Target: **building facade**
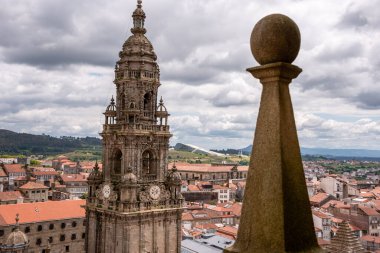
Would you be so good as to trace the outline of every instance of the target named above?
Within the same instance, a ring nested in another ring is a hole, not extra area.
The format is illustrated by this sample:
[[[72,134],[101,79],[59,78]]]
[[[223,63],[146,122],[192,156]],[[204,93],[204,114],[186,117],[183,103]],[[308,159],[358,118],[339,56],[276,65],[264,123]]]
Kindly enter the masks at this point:
[[[165,252],[180,252],[181,230],[182,196],[180,192],[181,178],[175,168],[168,173],[167,168],[167,157],[170,134],[167,120],[169,115],[161,99],[157,107],[158,89],[160,85],[159,67],[156,61],[157,57],[151,43],[145,36],[146,31],[144,27],[145,17],[140,0],[133,14],[133,22],[132,35],[125,42],[115,67],[116,101],[112,98],[110,103],[105,112],[105,122],[101,135],[103,139],[103,168],[101,173],[96,165],[88,180],[89,188],[86,209],[87,228],[86,251],[93,253],[106,253]]]
[[[47,252],[49,248],[51,253],[60,253],[69,252],[84,253],[85,229],[85,210],[81,207],[85,204],[85,200],[68,200],[66,201],[53,201],[3,205],[0,206],[0,245],[7,245],[7,240],[14,230],[15,226],[28,237],[28,253],[36,253]],[[19,224],[16,224],[15,219],[16,214],[19,214]]]

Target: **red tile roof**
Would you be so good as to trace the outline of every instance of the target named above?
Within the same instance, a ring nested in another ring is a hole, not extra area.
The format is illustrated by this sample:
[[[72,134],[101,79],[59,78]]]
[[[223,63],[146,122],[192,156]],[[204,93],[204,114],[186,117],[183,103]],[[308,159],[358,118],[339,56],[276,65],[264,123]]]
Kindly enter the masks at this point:
[[[60,176],[64,182],[87,182],[87,177],[85,175],[77,174],[64,174],[60,175]]]
[[[330,218],[332,217],[324,213],[317,211],[313,210],[312,213],[314,215],[318,217],[323,219],[326,218]]]
[[[238,229],[234,227],[228,226],[224,226],[226,227],[222,227],[216,230],[221,233],[222,233],[236,237],[237,235]]]
[[[4,164],[4,167],[7,173],[20,173],[24,172],[25,174],[25,169],[22,167],[25,165],[19,164]]]
[[[21,189],[26,189],[24,190],[33,189],[46,189],[50,188],[44,185],[39,183],[33,182],[29,181],[31,182],[29,182],[25,184],[18,188]]]
[[[373,242],[377,244],[380,244],[380,237],[377,236],[365,235],[361,237],[360,240],[369,242]]]
[[[56,171],[35,171],[32,173],[36,176],[49,175],[58,175],[60,174]]]
[[[20,223],[30,223],[46,221],[52,220],[59,220],[75,218],[85,218],[85,209],[80,206],[85,204],[85,200],[65,200],[63,201],[49,201],[45,202],[25,203],[20,204],[0,205],[0,225],[11,225],[15,224],[15,214],[18,213],[20,218]]]
[[[312,203],[319,204],[323,201],[327,199],[330,195],[326,193],[319,193],[311,197],[310,198],[310,202]]]
[[[8,192],[0,192],[0,201],[6,201],[17,200],[17,199],[22,197],[21,193],[18,191],[10,191]]]
[[[7,175],[3,169],[1,167],[0,169],[0,177],[7,177]]]
[[[182,221],[190,221],[194,220],[192,215],[190,214],[192,213],[189,213],[185,212],[187,213],[182,213]]]
[[[199,187],[195,185],[188,185],[188,191],[200,191]]]
[[[371,216],[380,216],[380,213],[377,212],[376,209],[362,206],[358,206],[358,208],[362,210],[366,215]]]

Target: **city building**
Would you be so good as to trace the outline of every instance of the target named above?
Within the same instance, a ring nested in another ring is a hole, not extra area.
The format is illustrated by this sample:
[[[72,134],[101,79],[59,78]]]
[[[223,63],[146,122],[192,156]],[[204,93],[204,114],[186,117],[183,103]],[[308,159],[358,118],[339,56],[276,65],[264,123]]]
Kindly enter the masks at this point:
[[[19,226],[19,230],[26,234],[29,242],[28,253],[35,253],[46,252],[47,248],[50,247],[51,252],[69,252],[84,253],[85,223],[85,209],[81,206],[85,205],[85,200],[67,200],[65,201],[54,201],[14,204],[0,206],[0,245],[5,245],[9,236],[13,231],[15,226]],[[19,214],[19,225],[15,220],[16,214]]]
[[[101,173],[97,164],[88,179],[89,188],[86,209],[87,230],[86,245],[86,251],[90,253],[127,252],[180,252],[181,230],[182,197],[180,192],[181,184],[181,178],[175,167],[168,173],[167,168],[167,157],[170,135],[168,123],[168,113],[162,99],[157,106],[160,74],[156,55],[152,45],[145,35],[146,31],[144,27],[145,17],[141,0],[137,0],[137,9],[133,13],[133,22],[132,35],[124,43],[115,67],[116,102],[113,97],[105,112],[105,121],[101,135],[103,139],[103,169]]]
[[[7,175],[8,177],[8,182],[9,186],[8,186],[10,190],[13,190],[14,186],[14,179],[20,177],[25,177],[26,175],[26,171],[23,164],[1,164],[0,166],[1,166]]]
[[[23,203],[24,199],[20,191],[9,191],[7,192],[0,192],[0,205],[12,204]]]
[[[58,177],[61,185],[65,185],[64,189],[68,194],[69,192],[70,199],[80,198],[81,197],[88,192],[88,188],[87,175],[83,174],[63,174]]]
[[[248,171],[248,166],[227,165],[223,165],[203,164],[176,163],[176,166],[180,174],[182,179],[187,181],[190,183],[194,183],[194,181],[207,181],[215,183],[227,182],[230,180],[235,183],[240,181],[244,181],[246,179]]]
[[[17,189],[23,194],[25,198],[24,202],[40,202],[47,201],[48,199],[48,193],[49,187],[46,186],[42,184],[30,181],[25,184],[24,184],[20,187]]]

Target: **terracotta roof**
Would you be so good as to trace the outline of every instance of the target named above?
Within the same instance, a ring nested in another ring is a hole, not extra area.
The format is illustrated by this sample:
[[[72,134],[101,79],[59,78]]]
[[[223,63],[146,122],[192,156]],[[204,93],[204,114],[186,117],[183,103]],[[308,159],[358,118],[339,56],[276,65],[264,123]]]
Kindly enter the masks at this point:
[[[0,201],[6,201],[17,200],[17,199],[22,197],[21,193],[18,191],[10,191],[8,192],[0,192]]]
[[[179,172],[183,171],[200,172],[230,172],[231,170],[234,166],[231,165],[227,166],[214,166],[210,164],[196,164],[180,163],[176,163],[176,166]],[[239,166],[237,167],[238,171],[248,171],[248,166]],[[170,164],[169,163],[169,168],[171,168]]]
[[[314,215],[318,217],[323,219],[324,218],[330,218],[332,217],[326,214],[318,211],[313,210],[312,213]]]
[[[207,223],[203,224],[197,224],[195,227],[195,228],[200,229],[217,229],[218,227],[213,223]]]
[[[380,237],[377,236],[365,235],[360,238],[362,241],[373,242],[377,244],[379,244],[380,242]]]
[[[194,220],[192,215],[191,214],[191,213],[184,212],[186,213],[182,213],[182,221],[189,221]]]
[[[319,193],[311,197],[310,198],[310,202],[318,204],[327,199],[330,195],[326,193]]]
[[[236,237],[237,235],[238,229],[234,227],[228,226],[224,226],[226,227],[222,227],[216,230],[221,233],[222,233]]]
[[[29,179],[25,176],[20,176],[16,178],[15,177],[14,181],[25,181]],[[32,181],[35,181],[37,179],[33,177],[30,177],[31,182]]]
[[[50,188],[44,185],[39,183],[33,182],[29,181],[31,182],[29,182],[25,184],[18,188],[21,189],[46,189]]]
[[[377,212],[376,209],[362,206],[358,206],[358,208],[362,210],[363,212],[369,216],[380,216],[380,213]]]
[[[49,175],[59,175],[59,174],[58,172],[54,170],[55,171],[35,171],[32,173],[36,176]]]
[[[228,190],[229,188],[224,186],[218,185],[213,185],[213,188],[214,190],[219,189]]]
[[[195,185],[188,185],[188,191],[200,191],[199,187]]]
[[[5,169],[7,173],[25,173],[25,169],[22,167],[25,165],[19,164],[4,164]]]
[[[1,167],[0,169],[0,177],[7,177],[7,175],[3,169]]]
[[[64,182],[87,182],[87,177],[85,175],[77,174],[64,174],[60,175],[60,176]]]
[[[0,225],[15,225],[15,214],[19,212],[20,218],[20,223],[30,223],[46,221],[53,220],[59,220],[75,218],[85,218],[85,209],[80,206],[86,204],[85,200],[65,200],[63,201],[53,201],[41,202],[27,203],[4,205],[0,205]]]

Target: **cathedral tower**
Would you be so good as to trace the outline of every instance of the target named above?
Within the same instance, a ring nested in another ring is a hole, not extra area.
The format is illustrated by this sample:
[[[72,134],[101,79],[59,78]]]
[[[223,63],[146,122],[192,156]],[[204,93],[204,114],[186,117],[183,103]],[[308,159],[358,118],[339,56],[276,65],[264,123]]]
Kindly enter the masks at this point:
[[[144,27],[145,15],[140,0],[138,0],[137,8],[133,13],[133,23],[132,34],[124,43],[115,67],[116,99],[112,98],[109,105],[104,113],[105,119],[101,135],[103,139],[103,168],[102,172],[96,165],[88,180],[89,188],[86,209],[86,220],[87,224],[86,239],[86,253],[129,253],[144,252],[159,253],[180,252],[181,230],[182,197],[180,193],[181,178],[174,168],[169,174],[167,168],[167,157],[170,134],[167,120],[169,115],[161,97],[158,105],[158,88],[160,84],[160,73],[156,55],[152,45],[145,35],[146,31]]]

